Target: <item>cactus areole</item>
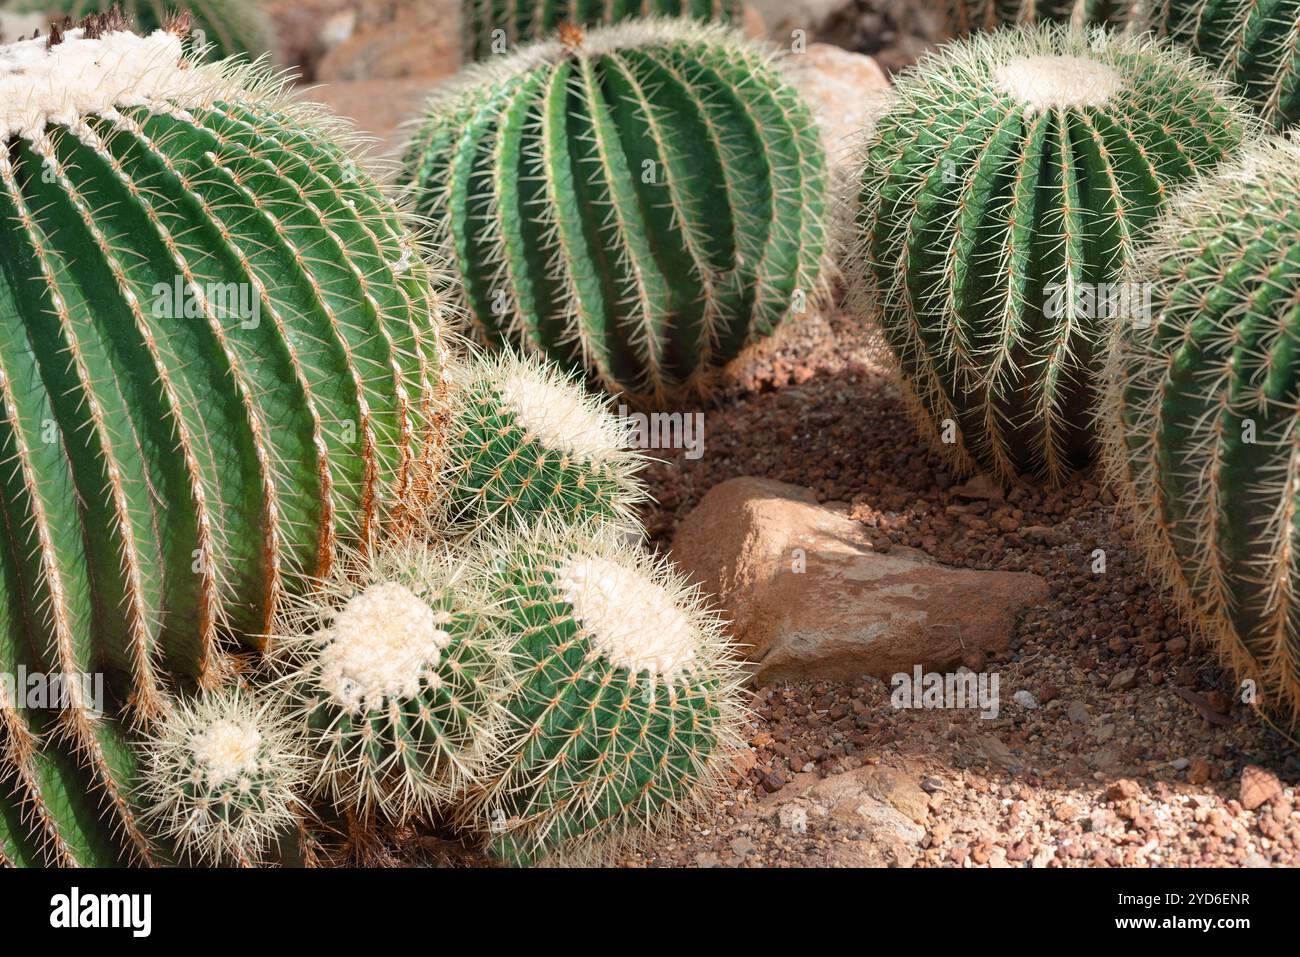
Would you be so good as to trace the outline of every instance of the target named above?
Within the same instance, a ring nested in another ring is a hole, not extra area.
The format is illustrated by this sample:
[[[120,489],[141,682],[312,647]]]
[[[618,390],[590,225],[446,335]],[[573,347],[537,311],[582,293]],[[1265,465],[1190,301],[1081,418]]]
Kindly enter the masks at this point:
[[[983,468],[1006,480],[1031,472],[1058,481],[1091,459],[1096,445],[1093,422],[1102,340],[1115,311],[1142,300],[1142,290],[1122,284],[1121,272],[1145,226],[1177,185],[1214,166],[1240,143],[1250,122],[1219,81],[1189,56],[1151,41],[1061,28],[1036,28],[981,35],[945,48],[899,81],[891,109],[881,118],[863,153],[849,272],[858,311],[878,317],[886,341],[897,358],[919,424],[959,472]]]
[[[789,315],[801,313],[820,292],[826,243],[826,164],[818,134],[808,110],[770,64],[768,54],[731,30],[688,22],[641,21],[588,32],[569,26],[560,37],[474,69],[432,97],[426,123],[409,146],[405,167],[420,211],[431,219],[440,245],[451,250],[471,319],[482,338],[493,344],[510,343],[589,371],[609,388],[648,404],[663,404],[704,392],[717,368],[769,333]]]

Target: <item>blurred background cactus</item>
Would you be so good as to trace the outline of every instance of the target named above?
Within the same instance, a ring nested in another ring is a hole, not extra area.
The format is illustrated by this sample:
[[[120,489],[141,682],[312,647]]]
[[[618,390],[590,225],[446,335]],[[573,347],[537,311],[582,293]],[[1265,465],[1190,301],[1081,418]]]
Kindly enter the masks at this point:
[[[726,28],[671,21],[642,21],[585,33],[572,27],[559,38],[474,70],[434,95],[427,108],[428,118],[407,149],[405,174],[439,246],[450,249],[473,326],[485,341],[547,355],[569,366],[586,367],[604,386],[647,405],[663,405],[708,392],[715,370],[821,297],[826,249],[826,161],[818,133],[805,106],[769,62],[769,53]]]
[[[977,32],[995,30],[1004,26],[1029,26],[1045,24],[1064,24],[1076,26],[1100,25],[1119,29],[1140,26],[1142,4],[1147,0],[932,0],[949,30],[955,37]]]
[[[1297,530],[1296,488],[1300,486],[1300,358],[1295,351],[1300,295],[1300,143],[1294,136],[1251,147],[1243,158],[1175,200],[1133,266],[1132,278],[1151,287],[1151,315],[1116,325],[1111,342],[1104,413],[1108,473],[1137,521],[1139,542],[1189,618],[1206,634],[1240,680],[1253,680],[1258,691],[1257,704],[1293,733],[1300,728],[1300,578],[1293,549]]]
[[[1251,124],[1219,81],[1187,54],[1146,40],[1050,27],[987,33],[952,45],[901,79],[862,156],[850,264],[858,315],[876,316],[903,377],[921,427],[959,472],[985,468],[1004,480],[1034,472],[1056,482],[1090,461],[1096,445],[1092,421],[1103,340],[1114,303],[1130,292],[1119,281],[1143,229],[1175,186],[1214,166],[1240,144]]]

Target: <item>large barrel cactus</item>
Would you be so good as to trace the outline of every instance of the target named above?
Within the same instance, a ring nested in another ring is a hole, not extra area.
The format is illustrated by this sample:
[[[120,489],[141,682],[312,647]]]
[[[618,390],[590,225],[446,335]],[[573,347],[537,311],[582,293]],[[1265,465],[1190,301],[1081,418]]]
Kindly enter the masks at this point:
[[[189,37],[197,45],[205,47],[214,59],[238,54],[254,59],[273,51],[274,43],[270,28],[255,0],[10,0],[7,10],[17,13],[34,13],[46,15],[53,24],[68,18],[75,23],[96,14],[104,14],[108,26],[119,29],[126,24],[142,32],[150,32],[180,22],[186,22]]]
[[[442,381],[441,335],[430,278],[398,211],[347,154],[327,122],[289,102],[261,71],[194,62],[182,53],[182,38],[161,30],[147,37],[109,30],[97,19],[89,27],[0,48],[0,455],[9,464],[0,483],[0,672],[14,673],[21,663],[65,679],[70,690],[54,735],[39,725],[42,715],[0,700],[14,801],[34,824],[52,860],[93,858],[89,813],[75,805],[105,796],[106,833],[123,834],[141,855],[150,853],[127,798],[134,763],[113,722],[94,716],[81,677],[108,668],[132,719],[142,723],[167,711],[171,676],[210,686],[226,671],[220,643],[235,634],[256,646],[284,597],[303,576],[327,574],[340,539],[367,539],[392,500],[407,498],[432,462],[425,450],[433,398]],[[55,754],[55,741],[82,759],[80,770]]]
[[[519,45],[545,38],[563,24],[590,27],[612,24],[630,19],[655,16],[692,18],[697,20],[739,23],[743,16],[742,0],[517,0],[513,4],[500,0],[464,0],[462,6],[463,50],[465,62],[469,62],[512,51]]]
[[[1227,72],[1241,93],[1274,127],[1281,128],[1300,122],[1300,0],[1150,0],[1149,27],[1189,46],[1191,50]]]
[[[877,314],[923,428],[959,472],[981,467],[1005,479],[1033,471],[1056,481],[1091,458],[1096,448],[1092,417],[1104,332],[1117,305],[1140,293],[1119,282],[1140,231],[1154,216],[1173,187],[1217,163],[1240,143],[1251,121],[1217,80],[1191,58],[1147,39],[1060,28],[1029,28],[982,35],[954,44],[905,76],[863,152],[850,267],[858,311]]]
[[[1242,160],[1174,201],[1132,270],[1133,279],[1151,288],[1151,313],[1116,325],[1111,341],[1103,413],[1107,471],[1135,516],[1139,540],[1170,586],[1180,606],[1217,646],[1242,681],[1253,681],[1257,703],[1292,731],[1300,727],[1300,571],[1295,544],[1300,528],[1296,491],[1300,486],[1300,255],[1300,138],[1253,147]]]
[[[1118,29],[1138,26],[1142,21],[1143,0],[932,0],[932,4],[941,14],[949,31],[955,35],[961,36],[978,31],[991,31],[1003,26],[1026,26],[1052,23],[1076,26],[1100,25]]]
[[[484,550],[488,591],[502,612],[501,622],[513,644],[516,675],[504,701],[516,739],[497,764],[495,777],[471,797],[461,813],[462,824],[489,837],[490,850],[511,863],[529,863],[556,854],[576,859],[646,837],[675,820],[676,813],[710,801],[739,744],[741,670],[721,632],[720,620],[664,561],[627,545],[607,526],[596,532],[542,525],[518,534],[501,536]]]
[[[533,46],[505,60],[470,70],[463,80],[434,95],[427,120],[408,148],[407,171],[420,211],[430,216],[441,245],[452,250],[470,315],[481,336],[493,344],[512,342],[570,365],[587,365],[605,385],[647,403],[661,404],[705,391],[711,373],[818,295],[826,243],[826,163],[813,119],[761,49],[726,28],[685,22],[640,21],[591,32],[570,28],[558,40]]]

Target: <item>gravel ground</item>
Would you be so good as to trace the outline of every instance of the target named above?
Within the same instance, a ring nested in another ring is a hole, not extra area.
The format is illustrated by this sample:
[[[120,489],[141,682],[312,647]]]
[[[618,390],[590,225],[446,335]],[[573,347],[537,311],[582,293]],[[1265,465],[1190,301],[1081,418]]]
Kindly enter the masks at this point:
[[[738,764],[731,799],[680,837],[623,860],[629,866],[789,866],[835,864],[1101,866],[1300,865],[1300,817],[1293,783],[1300,777],[1300,759],[1234,700],[1232,680],[1180,622],[1149,576],[1109,495],[1087,474],[1057,491],[1026,484],[999,501],[962,496],[939,458],[919,444],[887,372],[875,361],[866,336],[848,317],[806,322],[741,375],[719,406],[705,413],[705,454],[692,462],[680,452],[660,452],[647,477],[657,502],[645,516],[656,546],[667,547],[679,521],[715,484],[740,475],[760,476],[813,487],[819,499],[866,525],[878,546],[911,545],[954,567],[1032,572],[1049,580],[1051,598],[1025,616],[1005,657],[965,664],[1000,673],[1002,709],[996,720],[981,719],[976,711],[895,710],[884,682],[776,684],[754,694],[750,753]],[[776,809],[784,794],[815,779],[877,763],[900,771],[930,795],[920,853],[878,846],[861,829],[832,817],[810,819],[804,834],[783,825]],[[1105,549],[1106,572],[1092,573],[1093,549]],[[1248,810],[1278,782],[1283,790],[1273,800]],[[1011,702],[1021,690],[1033,695],[1033,708]]]

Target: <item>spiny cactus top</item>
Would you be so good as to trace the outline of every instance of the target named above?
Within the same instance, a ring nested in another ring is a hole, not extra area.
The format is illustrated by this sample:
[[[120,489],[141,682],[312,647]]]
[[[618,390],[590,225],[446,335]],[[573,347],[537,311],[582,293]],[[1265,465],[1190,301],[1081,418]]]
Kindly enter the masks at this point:
[[[1108,472],[1136,517],[1140,540],[1191,619],[1209,635],[1242,680],[1253,680],[1259,704],[1293,731],[1300,728],[1300,580],[1295,545],[1300,529],[1296,491],[1300,484],[1300,254],[1300,137],[1258,145],[1215,177],[1176,199],[1132,270],[1133,279],[1150,287],[1151,312],[1117,325],[1112,338],[1103,406]]]
[[[146,718],[163,710],[163,668],[210,683],[220,677],[219,631],[262,636],[281,597],[298,576],[327,571],[339,536],[365,537],[393,500],[409,496],[425,460],[428,413],[441,382],[441,335],[430,275],[397,209],[350,158],[333,123],[290,101],[264,73],[250,68],[192,62],[177,35],[73,31],[0,48],[0,453],[8,464],[0,489],[6,547],[0,550],[0,627],[26,633],[46,670],[75,677],[111,667],[126,670],[132,716]],[[112,725],[73,705],[62,713],[72,741],[105,784],[112,784]]]
[[[1142,21],[1143,4],[1150,0],[930,0],[943,15],[948,29],[955,35],[961,36],[978,31],[991,31],[1003,26],[1028,26],[1053,23],[1076,26],[1101,25],[1117,28],[1139,25]]]
[[[705,390],[711,373],[819,294],[826,241],[826,163],[816,126],[794,91],[769,64],[767,54],[731,30],[688,22],[640,21],[537,44],[499,62],[481,65],[431,99],[428,120],[409,146],[406,167],[420,210],[431,217],[440,240],[452,250],[473,324],[489,343],[511,342],[570,364],[586,364],[606,386],[651,404],[674,401]]]
[[[1245,98],[1275,127],[1282,128],[1300,122],[1300,0],[1148,0],[1151,7],[1149,27],[1189,46],[1191,50],[1227,72]]]
[[[216,59],[240,54],[252,60],[273,51],[274,43],[269,25],[257,5],[257,0],[10,0],[9,11],[45,14],[54,24],[68,17],[74,23],[95,14],[106,14],[113,29],[132,28],[148,33],[187,18],[189,38],[197,46],[206,47],[210,56]],[[121,20],[113,20],[120,12]]]
[[[451,528],[478,528],[490,523],[526,524],[546,519],[561,521],[608,520],[631,528],[636,525],[636,507],[647,495],[635,475],[643,463],[640,454],[628,450],[631,428],[606,410],[605,403],[541,359],[518,356],[508,349],[495,354],[474,357],[451,371],[441,468],[429,498],[441,505],[441,522]]]
[[[667,563],[621,541],[610,527],[594,531],[548,525],[501,536],[486,546],[481,564],[516,655],[515,677],[505,702],[518,741],[501,756],[494,779],[470,798],[460,816],[463,824],[489,836],[493,851],[513,863],[527,863],[555,854],[571,857],[642,838],[673,821],[675,813],[710,801],[738,747],[741,672],[715,614]]]
[[[466,62],[514,51],[519,45],[545,38],[563,24],[572,24],[587,28],[650,16],[687,17],[705,21],[739,22],[744,14],[742,0],[516,0],[512,4],[499,0],[462,0],[463,51]]]
[[[951,45],[903,77],[863,151],[850,273],[858,311],[878,314],[885,338],[898,359],[922,426],[959,471],[982,467],[1005,479],[1033,471],[1057,480],[1094,454],[1092,419],[1101,342],[1114,302],[1132,293],[1118,280],[1140,233],[1176,185],[1213,166],[1240,144],[1252,120],[1209,72],[1184,53],[1148,40],[1058,27],[984,33]]]

